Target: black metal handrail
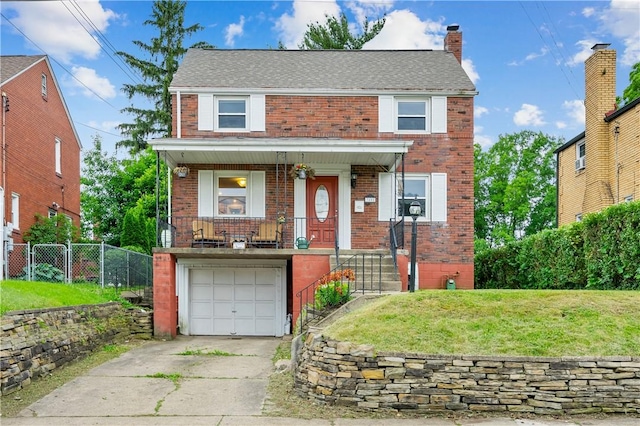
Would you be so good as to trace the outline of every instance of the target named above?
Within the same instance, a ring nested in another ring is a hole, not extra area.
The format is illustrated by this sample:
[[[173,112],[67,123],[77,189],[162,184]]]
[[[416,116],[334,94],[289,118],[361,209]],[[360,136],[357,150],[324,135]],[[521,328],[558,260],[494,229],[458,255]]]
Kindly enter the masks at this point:
[[[389,230],[390,252],[396,272],[398,268],[397,261],[397,251],[400,247],[404,248],[404,217],[402,220],[394,223],[393,219],[390,219],[389,224]]]
[[[367,291],[376,291],[381,294],[382,288],[382,261],[383,255],[379,253],[363,253],[354,255],[338,265],[329,272],[323,275],[306,287],[295,294],[299,304],[299,311],[297,331],[301,333],[307,330],[310,322],[314,318],[319,314],[314,308],[316,305],[316,290],[324,281],[326,277],[333,274],[341,276],[340,283],[348,283],[349,294],[353,294],[360,291],[364,294]],[[351,269],[354,273],[356,279],[350,280],[344,280],[344,274],[336,274]]]

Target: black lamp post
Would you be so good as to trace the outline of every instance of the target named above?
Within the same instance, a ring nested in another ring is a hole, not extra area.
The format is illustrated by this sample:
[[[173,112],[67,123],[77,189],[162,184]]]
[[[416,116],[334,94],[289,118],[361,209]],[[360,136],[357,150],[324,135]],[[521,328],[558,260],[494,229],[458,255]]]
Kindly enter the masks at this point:
[[[413,220],[412,227],[411,252],[411,261],[410,276],[409,291],[413,293],[416,289],[416,282],[415,278],[416,274],[416,255],[417,233],[417,225],[416,220],[421,214],[421,205],[416,198],[409,206],[409,213]]]

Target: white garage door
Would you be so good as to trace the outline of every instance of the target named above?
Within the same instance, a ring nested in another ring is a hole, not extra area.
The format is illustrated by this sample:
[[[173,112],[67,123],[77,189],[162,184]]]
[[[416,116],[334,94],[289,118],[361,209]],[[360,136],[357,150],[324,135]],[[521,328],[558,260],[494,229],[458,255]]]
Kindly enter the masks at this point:
[[[192,269],[190,273],[189,298],[190,308],[190,322],[189,327],[191,335],[215,335],[272,336],[276,335],[276,288],[280,270],[275,268],[221,268],[217,269]]]

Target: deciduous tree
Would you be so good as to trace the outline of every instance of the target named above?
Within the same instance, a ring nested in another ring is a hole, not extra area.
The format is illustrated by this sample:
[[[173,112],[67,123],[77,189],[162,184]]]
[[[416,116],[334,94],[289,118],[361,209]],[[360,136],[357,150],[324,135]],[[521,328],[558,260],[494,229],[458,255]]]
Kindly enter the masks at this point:
[[[556,215],[555,159],[553,151],[563,142],[553,137],[531,131],[523,131],[515,134],[501,135],[498,141],[486,152],[481,150],[479,146],[475,146],[475,236],[477,240],[476,247],[483,246],[494,247],[554,226]]]
[[[623,92],[622,100],[624,105],[629,103],[640,97],[640,62],[636,62],[638,63],[634,64],[629,75],[630,84]]]
[[[103,241],[116,246],[120,244],[124,215],[131,209],[136,208],[141,216],[147,219],[156,219],[156,200],[155,196],[156,180],[156,154],[149,148],[132,159],[119,160],[114,156],[102,151],[101,138],[95,135],[93,148],[84,154],[81,182],[82,186],[81,201],[83,236]],[[161,164],[159,176],[159,188],[160,205],[166,204],[167,182],[166,165]]]

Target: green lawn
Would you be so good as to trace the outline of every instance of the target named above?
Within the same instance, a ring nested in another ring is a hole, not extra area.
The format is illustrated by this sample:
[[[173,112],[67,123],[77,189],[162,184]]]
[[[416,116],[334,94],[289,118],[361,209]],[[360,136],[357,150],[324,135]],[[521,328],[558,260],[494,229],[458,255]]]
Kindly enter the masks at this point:
[[[443,354],[547,356],[595,356],[640,354],[640,291],[552,291],[518,290],[434,291],[429,290],[383,297],[339,319],[325,330],[325,335],[332,338],[357,343],[373,344],[377,350]]]
[[[103,288],[95,284],[69,284],[25,281],[15,280],[0,281],[0,314],[15,310],[46,308],[87,304],[97,304],[112,301],[123,302],[114,288]]]

